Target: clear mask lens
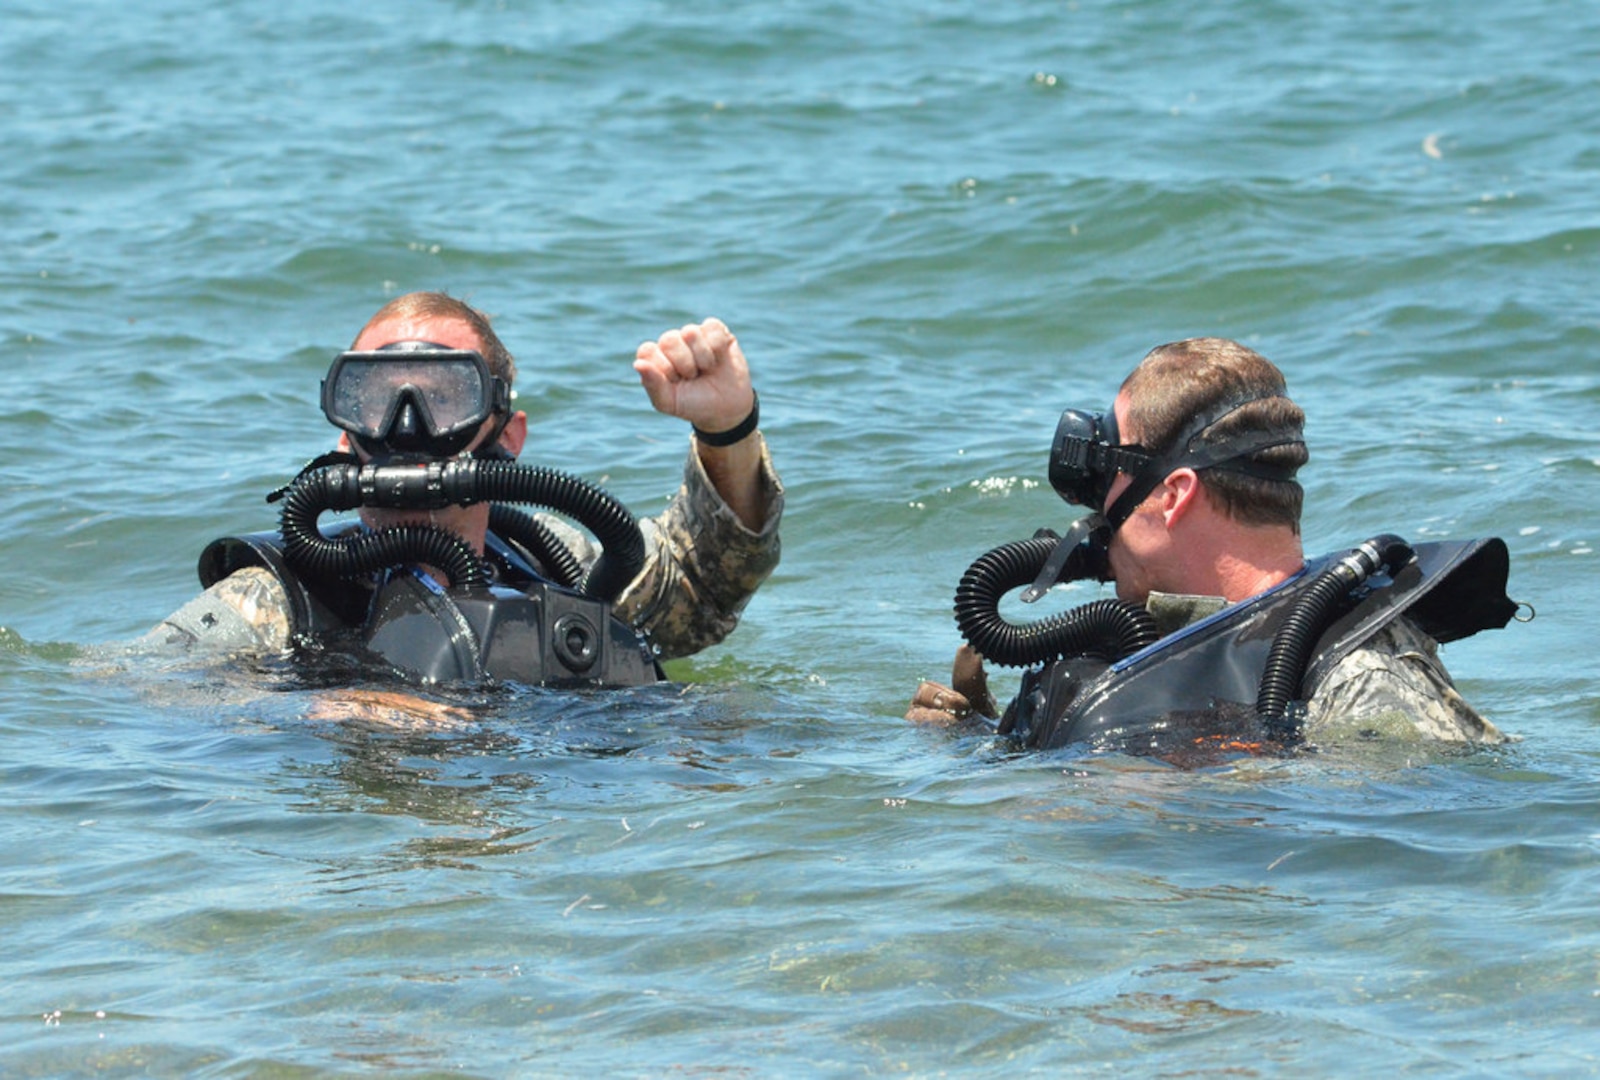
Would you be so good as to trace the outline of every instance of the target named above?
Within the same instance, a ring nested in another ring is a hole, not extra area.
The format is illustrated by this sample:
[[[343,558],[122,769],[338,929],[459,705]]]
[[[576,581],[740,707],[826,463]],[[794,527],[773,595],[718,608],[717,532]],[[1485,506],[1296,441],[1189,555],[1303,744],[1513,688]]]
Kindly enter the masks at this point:
[[[444,457],[460,453],[488,417],[507,410],[509,394],[503,381],[492,376],[480,354],[471,350],[413,349],[404,351],[346,352],[336,359],[322,388],[323,410],[329,420],[364,444],[403,444],[407,450],[429,449]]]

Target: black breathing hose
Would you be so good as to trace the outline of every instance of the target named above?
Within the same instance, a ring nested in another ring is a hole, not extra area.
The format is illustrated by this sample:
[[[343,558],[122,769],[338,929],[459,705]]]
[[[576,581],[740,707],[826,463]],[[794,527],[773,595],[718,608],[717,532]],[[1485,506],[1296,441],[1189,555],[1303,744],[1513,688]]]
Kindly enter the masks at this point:
[[[442,529],[417,525],[402,526],[330,540],[321,534],[316,521],[324,509],[351,509],[330,500],[329,469],[320,469],[302,476],[287,490],[279,524],[287,560],[310,576],[328,579],[354,577],[388,567],[415,562],[436,566],[450,578],[451,585],[471,592],[486,589],[490,580],[484,563],[464,540]]]
[[[503,503],[493,503],[490,509],[489,528],[503,538],[515,541],[524,547],[537,561],[547,577],[564,587],[576,589],[583,578],[583,568],[578,558],[561,538],[543,522],[529,514]]]
[[[1057,538],[1045,536],[1003,545],[979,557],[963,575],[955,596],[955,618],[963,638],[984,658],[999,666],[1028,667],[1065,657],[1091,655],[1114,662],[1157,640],[1158,635],[1153,618],[1145,609],[1116,599],[1100,599],[1032,624],[1015,624],[1006,620],[998,610],[1001,598],[1010,590],[1032,583],[1058,544]]]
[[[1321,573],[1307,585],[1274,638],[1259,685],[1256,712],[1270,726],[1287,727],[1289,704],[1298,698],[1312,648],[1325,629],[1340,612],[1340,602],[1381,568],[1392,576],[1414,556],[1411,546],[1397,535],[1382,534],[1363,543]]]
[[[602,555],[575,587],[586,595],[613,602],[644,567],[646,554],[644,538],[635,516],[621,503],[599,487],[558,470],[496,461],[482,462],[470,461],[458,463],[477,472],[479,500],[539,505],[566,514],[592,532],[602,548]]]
[[[419,561],[436,566],[450,577],[453,587],[484,589],[489,581],[482,562],[470,546],[450,533],[428,526],[414,526],[330,540],[322,536],[315,522],[322,512],[368,507],[434,509],[483,501],[537,504],[572,517],[595,535],[604,553],[576,587],[587,595],[612,602],[642,569],[646,556],[643,536],[632,512],[600,488],[560,471],[508,462],[459,459],[415,465],[367,466],[339,463],[302,473],[287,489],[280,525],[289,561],[321,577],[352,577],[388,566]]]

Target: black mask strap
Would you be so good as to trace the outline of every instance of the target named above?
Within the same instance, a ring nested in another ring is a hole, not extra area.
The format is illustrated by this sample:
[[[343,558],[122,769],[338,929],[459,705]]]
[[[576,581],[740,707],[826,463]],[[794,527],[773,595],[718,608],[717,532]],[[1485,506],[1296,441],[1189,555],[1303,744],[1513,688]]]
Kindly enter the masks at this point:
[[[1105,518],[1114,532],[1165,478],[1178,468],[1204,469],[1215,468],[1276,480],[1293,480],[1295,470],[1249,461],[1251,455],[1272,447],[1304,443],[1299,434],[1263,432],[1247,432],[1212,443],[1195,444],[1206,430],[1245,404],[1282,396],[1276,391],[1251,393],[1228,399],[1195,417],[1180,433],[1171,452],[1151,462],[1134,475],[1130,485],[1105,513]]]
[[[1073,523],[1049,556],[1032,584],[1020,596],[1024,603],[1033,603],[1060,582],[1093,578],[1101,581],[1110,579],[1107,552],[1111,530],[1105,518],[1098,513],[1091,513]]]

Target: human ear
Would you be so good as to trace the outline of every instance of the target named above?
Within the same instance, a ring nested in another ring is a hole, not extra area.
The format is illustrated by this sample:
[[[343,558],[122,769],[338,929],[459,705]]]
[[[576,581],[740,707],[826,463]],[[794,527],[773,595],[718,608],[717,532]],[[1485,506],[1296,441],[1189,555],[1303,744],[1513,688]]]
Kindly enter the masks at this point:
[[[514,457],[519,455],[525,443],[527,432],[527,417],[524,411],[519,410],[514,412],[500,433],[499,440],[500,445],[504,448]]]
[[[1163,483],[1162,494],[1162,511],[1166,526],[1170,531],[1200,500],[1201,485],[1198,475],[1194,469],[1180,468],[1169,474]]]

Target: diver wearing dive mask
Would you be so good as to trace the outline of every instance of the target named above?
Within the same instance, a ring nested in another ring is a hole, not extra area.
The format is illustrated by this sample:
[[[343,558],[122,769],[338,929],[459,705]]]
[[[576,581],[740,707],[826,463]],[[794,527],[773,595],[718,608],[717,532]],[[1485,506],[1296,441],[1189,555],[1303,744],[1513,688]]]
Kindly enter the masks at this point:
[[[1090,509],[1090,514],[1074,523],[1021,598],[1030,604],[1059,582],[1087,579],[1118,582],[1118,595],[1137,602],[1144,600],[1128,573],[1118,574],[1112,563],[1113,539],[1148,496],[1178,470],[1227,472],[1290,484],[1304,457],[1304,445],[1297,420],[1285,427],[1245,428],[1227,437],[1211,438],[1212,429],[1248,404],[1280,397],[1279,391],[1267,388],[1238,392],[1197,412],[1170,440],[1161,440],[1169,449],[1160,453],[1140,444],[1121,442],[1118,409],[1128,408],[1124,393],[1107,413],[1067,408],[1060,417],[1050,452],[1047,479],[1064,501]],[[1262,451],[1289,446],[1300,450],[1276,461],[1261,458]],[[1292,572],[1297,566],[1286,566],[1281,572]]]
[[[1287,398],[1282,373],[1253,350],[1224,339],[1190,339],[1154,349],[1124,382],[1109,413],[1067,410],[1058,424],[1048,463],[1050,484],[1065,501],[1091,509],[1060,538],[1049,532],[995,549],[972,564],[956,592],[955,614],[964,639],[949,686],[926,682],[918,689],[908,719],[945,721],[975,712],[1000,720],[999,730],[1031,746],[1053,747],[1080,741],[1153,753],[1176,728],[1174,719],[1243,714],[1281,744],[1389,715],[1404,717],[1405,729],[1438,739],[1494,742],[1501,734],[1458,695],[1436,653],[1437,643],[1506,624],[1516,608],[1505,596],[1505,545],[1497,540],[1409,545],[1393,537],[1375,538],[1342,560],[1329,556],[1307,564],[1300,545],[1301,488],[1294,476],[1306,459],[1302,411]],[[1117,595],[1032,624],[1011,623],[997,608],[1007,590],[1031,584],[1023,600],[1035,599],[1059,582],[1083,579],[1115,580]],[[989,695],[982,661],[1030,669],[1004,718]]]
[[[321,404],[325,417],[342,432],[338,449],[365,463],[380,466],[420,465],[451,460],[469,453],[474,460],[513,461],[521,451],[527,435],[526,413],[511,410],[514,363],[496,337],[485,338],[480,328],[452,319],[377,320],[360,333],[352,349],[336,357],[321,385]],[[467,505],[436,505],[424,508],[362,506],[359,516],[370,529],[411,525],[436,527],[461,537],[481,551],[489,526],[489,504],[479,502]]]
[[[280,531],[224,538],[207,547],[199,567],[205,593],[155,628],[151,641],[233,652],[280,652],[340,622],[371,634],[372,617],[362,629],[363,596],[387,582],[416,577],[420,587],[467,611],[501,587],[553,596],[562,589],[592,604],[607,604],[629,634],[647,634],[648,655],[660,660],[688,655],[719,641],[734,629],[747,600],[778,562],[783,491],[765,447],[746,359],[731,331],[716,318],[672,330],[639,346],[632,364],[656,411],[687,420],[694,433],[681,487],[662,514],[639,521],[594,486],[549,469],[515,463],[528,437],[527,414],[512,408],[516,365],[482,313],[444,293],[407,293],[384,306],[331,366],[320,390],[324,414],[341,432],[337,451],[314,460],[295,481],[274,494],[283,503]],[[575,632],[540,639],[570,649],[579,662],[564,665],[601,685],[613,684],[584,667],[583,635]],[[371,534],[340,525],[324,535],[316,516],[357,507]],[[521,681],[539,681],[537,657],[504,670]],[[584,528],[544,513],[524,514],[513,507],[523,503],[556,511]],[[536,549],[523,542],[535,534],[555,540]]]

